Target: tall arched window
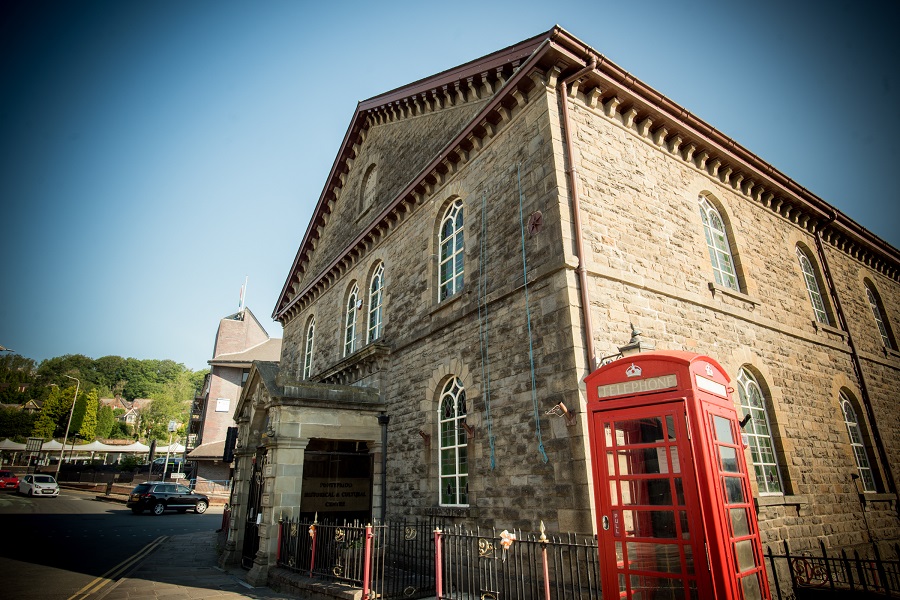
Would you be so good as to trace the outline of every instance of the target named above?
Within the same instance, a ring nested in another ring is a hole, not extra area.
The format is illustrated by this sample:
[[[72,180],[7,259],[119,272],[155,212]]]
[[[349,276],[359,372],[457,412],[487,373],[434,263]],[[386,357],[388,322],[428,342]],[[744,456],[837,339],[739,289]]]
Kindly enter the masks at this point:
[[[446,383],[441,393],[439,403],[440,453],[440,504],[444,506],[468,506],[468,488],[467,433],[462,424],[466,420],[467,411],[465,390],[459,378],[454,377]]]
[[[867,492],[876,492],[876,485],[874,475],[870,464],[857,414],[849,397],[842,389],[839,396],[844,419],[855,459],[863,490]]]
[[[314,343],[315,317],[311,316],[308,321],[306,332],[305,350],[303,368],[303,379],[309,379],[311,373],[313,349]]]
[[[359,307],[359,294],[358,285],[354,284],[347,298],[346,309],[344,335],[344,357],[354,352],[356,348],[356,314]]]
[[[731,246],[723,219],[717,210],[705,196],[701,195],[698,199],[706,240],[716,283],[723,286],[739,291],[739,287],[731,250]]]
[[[367,344],[381,337],[382,333],[382,311],[384,266],[381,262],[373,274],[370,282],[369,291],[368,324],[367,331]]]
[[[783,487],[769,420],[765,397],[761,388],[755,377],[746,368],[741,368],[737,378],[739,399],[743,416],[750,414],[751,418],[743,430],[748,439],[758,488],[760,495],[784,493]]]
[[[463,271],[464,263],[463,203],[461,199],[456,199],[446,210],[440,224],[439,237],[440,254],[439,273],[439,302],[451,296],[462,289],[464,280]]]
[[[820,290],[816,273],[811,260],[800,246],[797,246],[796,251],[803,275],[806,287],[815,316],[816,321],[819,323],[829,325],[829,319]]]
[[[877,293],[869,282],[865,282],[865,286],[866,294],[884,346],[889,349],[896,349],[892,333],[885,318],[882,304]]]

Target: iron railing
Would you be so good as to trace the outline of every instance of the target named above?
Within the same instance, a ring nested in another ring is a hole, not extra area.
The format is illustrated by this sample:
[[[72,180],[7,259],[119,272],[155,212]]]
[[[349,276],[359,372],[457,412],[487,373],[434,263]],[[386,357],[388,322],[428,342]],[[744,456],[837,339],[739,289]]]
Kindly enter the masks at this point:
[[[285,520],[280,523],[278,565],[307,576],[351,585],[380,598],[416,598],[435,596],[444,600],[456,600],[470,595],[489,600],[493,598],[520,599],[557,598],[561,600],[598,597],[600,593],[596,538],[567,534],[549,536],[478,528],[471,530],[458,526],[445,527],[434,521],[391,522],[366,526],[359,522],[343,523]]]
[[[791,552],[788,543],[783,542],[783,553],[776,553],[771,546],[767,548],[768,573],[773,596],[779,599],[796,596],[798,592],[812,592],[816,590],[827,590],[833,592],[860,592],[873,597],[900,597],[900,544],[882,547],[875,545],[862,549],[831,551],[821,542],[817,554],[811,551]],[[884,558],[884,550],[893,553],[893,558]]]
[[[433,521],[391,522],[366,526],[359,522],[346,523],[287,520],[280,522],[278,565],[309,577],[343,584],[363,590],[363,598],[420,598],[428,596],[443,600],[463,600],[471,597],[486,600],[587,600],[601,597],[600,564],[595,535],[560,534],[532,533],[443,524]],[[767,547],[766,564],[772,599],[816,598],[821,593],[855,593],[859,599],[900,597],[900,544],[853,550],[830,550],[822,543],[818,549],[795,552],[785,542],[782,549]]]

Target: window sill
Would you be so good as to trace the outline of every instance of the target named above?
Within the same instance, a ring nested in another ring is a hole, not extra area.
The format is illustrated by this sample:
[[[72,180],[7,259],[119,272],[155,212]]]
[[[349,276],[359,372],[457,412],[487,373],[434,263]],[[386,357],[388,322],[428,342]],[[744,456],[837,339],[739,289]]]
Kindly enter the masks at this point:
[[[478,516],[478,510],[470,506],[433,506],[426,510],[427,514],[431,516],[444,517],[473,518]]]
[[[900,359],[900,351],[895,350],[887,347],[888,346],[883,346],[883,349],[886,356],[889,357],[896,359]]]
[[[840,337],[842,340],[846,340],[847,334],[846,332],[840,329],[830,325],[821,323],[815,320],[812,320],[813,325],[817,333],[827,333],[836,336]]]
[[[431,310],[431,315],[435,315],[436,313],[440,312],[458,302],[466,293],[466,289],[464,286],[463,289],[450,296],[447,297],[437,303]]]
[[[765,506],[795,506],[799,508],[804,507],[808,504],[808,497],[805,495],[767,495],[753,498],[757,508]]]
[[[859,494],[860,500],[863,504],[868,504],[876,502],[888,502],[893,505],[897,499],[897,494],[891,493],[883,493],[865,492]]]
[[[751,311],[762,304],[761,301],[748,295],[725,286],[723,286],[714,282],[709,282],[708,285],[713,297],[717,294],[728,296],[746,303]]]

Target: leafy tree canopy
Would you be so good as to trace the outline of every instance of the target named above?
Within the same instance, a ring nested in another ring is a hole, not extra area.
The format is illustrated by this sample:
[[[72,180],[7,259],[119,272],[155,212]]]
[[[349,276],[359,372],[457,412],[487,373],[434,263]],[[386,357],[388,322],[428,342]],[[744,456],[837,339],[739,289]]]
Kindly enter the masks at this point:
[[[44,360],[40,364],[15,354],[5,354],[0,357],[0,404],[21,405],[32,399],[44,404],[39,413],[17,417],[5,414],[0,415],[0,430],[7,432],[4,436],[22,438],[33,435],[47,439],[63,436],[75,394],[75,377],[80,382],[77,402],[72,413],[70,435],[83,438],[147,436],[151,438],[168,439],[167,425],[171,419],[186,425],[192,399],[200,391],[207,370],[195,372],[172,360],[141,359],[106,356],[96,359],[79,354],[65,355]],[[140,397],[153,400],[134,431],[128,426],[115,420],[116,413],[123,413],[121,409],[112,410],[100,406],[99,398],[118,397],[130,402]]]

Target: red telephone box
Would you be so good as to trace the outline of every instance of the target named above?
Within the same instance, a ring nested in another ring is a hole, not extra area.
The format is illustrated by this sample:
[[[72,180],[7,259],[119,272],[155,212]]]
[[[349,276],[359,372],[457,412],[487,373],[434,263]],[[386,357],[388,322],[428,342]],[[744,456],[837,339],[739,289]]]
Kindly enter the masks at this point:
[[[689,352],[657,351],[620,359],[597,369],[586,378],[593,473],[603,597],[633,599],[768,600],[770,596],[738,418],[731,398],[730,379],[715,359]]]

